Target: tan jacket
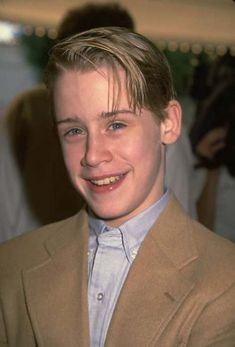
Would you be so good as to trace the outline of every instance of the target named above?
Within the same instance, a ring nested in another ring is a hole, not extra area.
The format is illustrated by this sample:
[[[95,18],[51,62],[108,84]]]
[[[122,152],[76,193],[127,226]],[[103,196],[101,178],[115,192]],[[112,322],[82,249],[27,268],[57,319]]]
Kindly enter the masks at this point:
[[[105,347],[174,347],[178,346],[197,347],[235,347],[235,248],[233,244],[211,233],[185,215],[173,196],[167,206],[145,239],[133,264],[119,298],[108,332]],[[78,215],[67,220],[44,227],[34,232],[26,234],[0,246],[0,347],[89,347],[88,328],[87,283],[87,251],[88,237],[87,214],[83,209]]]

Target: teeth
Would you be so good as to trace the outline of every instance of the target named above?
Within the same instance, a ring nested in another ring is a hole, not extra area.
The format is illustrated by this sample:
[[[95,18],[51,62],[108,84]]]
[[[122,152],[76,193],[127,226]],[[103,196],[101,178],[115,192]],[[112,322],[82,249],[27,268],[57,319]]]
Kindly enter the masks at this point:
[[[121,176],[111,176],[111,177],[99,180],[91,180],[92,183],[99,186],[106,185],[113,183],[119,180],[120,180]]]

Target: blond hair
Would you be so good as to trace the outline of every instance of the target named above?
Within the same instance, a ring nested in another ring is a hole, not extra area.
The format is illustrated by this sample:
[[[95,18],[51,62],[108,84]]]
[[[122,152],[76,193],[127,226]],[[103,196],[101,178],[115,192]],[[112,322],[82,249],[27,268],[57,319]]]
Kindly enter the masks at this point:
[[[117,106],[120,93],[120,83],[118,71],[120,67],[124,70],[126,78],[126,85],[130,106],[133,110],[144,108],[148,109],[154,113],[160,120],[164,119],[165,113],[164,111],[170,100],[174,98],[175,94],[170,69],[167,60],[160,50],[149,40],[141,35],[133,32],[127,29],[115,27],[108,27],[104,28],[98,28],[89,30],[66,39],[55,45],[51,51],[46,72],[46,83],[49,89],[53,88],[53,85],[59,75],[64,71],[73,69],[77,71],[84,71],[99,68],[105,66],[111,67],[116,82],[118,86],[116,94],[116,99],[113,104]]]

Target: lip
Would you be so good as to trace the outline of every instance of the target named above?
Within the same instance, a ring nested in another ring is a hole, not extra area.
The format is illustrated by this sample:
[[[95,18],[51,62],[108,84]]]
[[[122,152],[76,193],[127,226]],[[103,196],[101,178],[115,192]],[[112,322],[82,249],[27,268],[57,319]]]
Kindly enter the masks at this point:
[[[126,177],[127,173],[123,174],[124,173],[120,174],[121,173],[117,174],[113,174],[98,176],[93,176],[85,179],[90,190],[95,193],[106,193],[111,192],[120,187]],[[112,177],[117,177],[117,176],[121,177],[116,181],[108,184],[102,185],[98,185],[92,182],[93,181],[105,180],[106,179]]]

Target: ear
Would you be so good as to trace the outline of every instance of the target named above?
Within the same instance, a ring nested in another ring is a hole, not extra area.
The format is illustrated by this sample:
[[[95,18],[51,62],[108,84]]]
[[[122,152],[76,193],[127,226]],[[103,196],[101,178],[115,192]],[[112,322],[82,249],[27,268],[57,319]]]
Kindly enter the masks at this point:
[[[173,143],[177,140],[180,135],[181,131],[181,127],[182,111],[181,107],[178,101],[174,100],[171,100],[165,110],[166,114],[165,118],[161,123],[161,139],[163,144],[169,144]]]

